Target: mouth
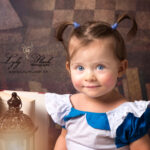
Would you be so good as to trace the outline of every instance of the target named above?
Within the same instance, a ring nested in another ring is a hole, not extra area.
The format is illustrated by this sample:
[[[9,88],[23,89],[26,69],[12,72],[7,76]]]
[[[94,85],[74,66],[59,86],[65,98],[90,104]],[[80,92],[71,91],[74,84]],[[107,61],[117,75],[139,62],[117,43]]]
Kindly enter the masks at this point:
[[[86,88],[97,88],[101,86],[99,85],[92,85],[88,86],[83,86]]]

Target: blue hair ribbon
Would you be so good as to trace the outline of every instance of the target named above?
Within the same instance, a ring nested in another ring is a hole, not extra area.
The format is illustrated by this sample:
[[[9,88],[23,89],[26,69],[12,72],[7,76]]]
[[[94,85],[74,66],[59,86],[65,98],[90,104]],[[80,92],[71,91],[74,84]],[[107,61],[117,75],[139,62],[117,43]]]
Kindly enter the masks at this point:
[[[77,23],[78,22],[73,22],[74,28],[77,28],[81,25]]]
[[[118,23],[113,23],[115,24],[111,25],[111,27],[114,31],[118,26]]]

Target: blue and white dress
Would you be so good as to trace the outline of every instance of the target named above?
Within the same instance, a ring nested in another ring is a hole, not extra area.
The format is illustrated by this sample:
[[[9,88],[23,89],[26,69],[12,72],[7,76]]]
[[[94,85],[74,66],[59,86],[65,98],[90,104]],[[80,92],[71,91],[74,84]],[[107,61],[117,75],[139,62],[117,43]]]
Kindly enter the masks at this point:
[[[48,112],[51,116],[55,123],[56,123],[67,129],[66,141],[67,149],[70,150],[129,150],[129,144],[145,135],[150,128],[150,101],[144,101],[126,102],[122,104],[118,107],[108,112],[104,113],[98,113],[83,111],[78,110],[72,107],[70,100],[70,94],[65,94],[61,95],[53,93],[46,93],[45,96],[46,108]]]

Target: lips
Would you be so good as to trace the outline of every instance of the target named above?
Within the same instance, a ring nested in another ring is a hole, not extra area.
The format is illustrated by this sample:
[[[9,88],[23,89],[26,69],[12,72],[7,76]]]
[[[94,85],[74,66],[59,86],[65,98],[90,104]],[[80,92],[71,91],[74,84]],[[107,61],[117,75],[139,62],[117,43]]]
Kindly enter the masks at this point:
[[[83,86],[86,88],[97,88],[101,86],[99,85],[91,85],[87,86]]]

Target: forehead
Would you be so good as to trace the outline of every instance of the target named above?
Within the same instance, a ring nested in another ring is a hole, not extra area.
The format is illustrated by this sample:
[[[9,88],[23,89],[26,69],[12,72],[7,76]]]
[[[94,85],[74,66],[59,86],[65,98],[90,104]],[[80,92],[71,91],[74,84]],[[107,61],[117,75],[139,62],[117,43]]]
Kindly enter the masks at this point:
[[[116,46],[116,43],[113,37],[108,37],[97,39],[94,40],[87,43],[84,43],[84,40],[81,40],[75,37],[73,37],[70,39],[69,46],[69,55],[71,60],[75,55],[80,53],[97,52],[101,53],[102,52],[108,54],[108,53],[112,53],[114,56],[114,50]]]

